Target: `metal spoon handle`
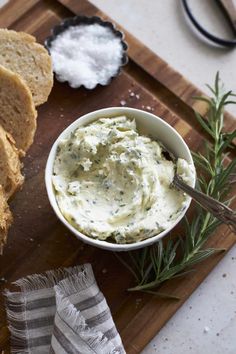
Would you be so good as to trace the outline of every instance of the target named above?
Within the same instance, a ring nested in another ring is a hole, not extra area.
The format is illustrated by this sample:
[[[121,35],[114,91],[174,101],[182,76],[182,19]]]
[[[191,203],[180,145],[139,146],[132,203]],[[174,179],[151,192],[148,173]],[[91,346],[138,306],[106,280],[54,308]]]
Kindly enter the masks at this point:
[[[211,213],[211,214],[224,223],[229,225],[234,232],[235,234],[236,232],[236,215],[234,211],[222,203],[207,195],[191,187],[184,182],[183,181],[176,173],[173,180],[173,185],[177,188],[183,191],[189,195],[190,196],[205,209]]]

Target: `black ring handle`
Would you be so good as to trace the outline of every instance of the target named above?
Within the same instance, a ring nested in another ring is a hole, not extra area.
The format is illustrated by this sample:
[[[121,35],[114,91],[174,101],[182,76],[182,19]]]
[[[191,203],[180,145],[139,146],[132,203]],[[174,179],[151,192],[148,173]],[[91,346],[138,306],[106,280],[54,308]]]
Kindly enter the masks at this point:
[[[209,32],[203,27],[200,24],[193,15],[189,7],[187,0],[182,0],[182,4],[185,11],[187,15],[191,22],[198,31],[205,37],[212,42],[221,46],[230,48],[234,48],[236,45],[236,39],[234,40],[228,40],[217,37]]]

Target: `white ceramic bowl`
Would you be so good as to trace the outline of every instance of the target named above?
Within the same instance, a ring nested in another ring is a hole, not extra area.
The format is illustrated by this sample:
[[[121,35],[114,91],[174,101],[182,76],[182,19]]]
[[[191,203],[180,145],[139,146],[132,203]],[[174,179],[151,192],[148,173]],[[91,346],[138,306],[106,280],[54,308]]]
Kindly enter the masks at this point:
[[[112,107],[110,108],[101,109],[87,114],[77,119],[62,132],[53,145],[48,158],[45,174],[45,180],[49,201],[57,216],[61,221],[76,237],[84,242],[97,247],[113,251],[127,251],[141,248],[156,242],[170,232],[183,217],[189,207],[191,200],[189,201],[186,208],[171,227],[148,239],[136,243],[126,244],[120,244],[112,243],[91,238],[83,234],[72,226],[64,217],[60,211],[56,199],[54,189],[52,182],[53,168],[57,147],[61,139],[68,137],[72,131],[81,126],[86,125],[102,117],[112,117],[120,115],[125,115],[136,120],[138,131],[145,135],[150,135],[162,142],[174,155],[183,158],[193,164],[191,153],[187,145],[177,131],[163,120],[153,114],[137,109],[125,107]],[[195,177],[191,185],[195,186]]]

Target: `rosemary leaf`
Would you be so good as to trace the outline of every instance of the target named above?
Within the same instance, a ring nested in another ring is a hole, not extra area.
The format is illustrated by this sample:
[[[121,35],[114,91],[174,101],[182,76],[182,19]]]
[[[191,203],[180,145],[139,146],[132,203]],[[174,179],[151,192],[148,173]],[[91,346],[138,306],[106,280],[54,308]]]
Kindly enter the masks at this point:
[[[174,278],[185,275],[194,270],[192,266],[203,261],[218,252],[223,252],[225,249],[204,248],[205,243],[215,230],[222,223],[196,204],[193,220],[189,220],[185,217],[184,223],[185,227],[185,233],[174,239],[162,240],[151,246],[135,251],[129,253],[130,258],[126,262],[120,255],[119,258],[122,262],[131,272],[134,276],[137,285],[127,290],[132,291],[144,291],[148,293],[164,297],[171,298],[177,300],[175,296],[170,295],[157,291],[158,288],[162,283]],[[208,110],[207,119],[203,118],[200,114],[196,112],[196,118],[203,129],[210,136],[212,143],[206,142],[205,147],[204,155],[198,152],[192,152],[195,163],[198,168],[198,179],[196,185],[198,189],[228,205],[234,197],[230,199],[226,199],[232,183],[236,183],[236,161],[235,157],[229,164],[225,163],[227,155],[227,150],[233,148],[232,142],[236,137],[236,130],[229,132],[223,132],[224,122],[224,107],[229,104],[236,103],[228,98],[236,96],[231,91],[225,92],[217,71],[214,87],[207,85],[213,95],[211,98],[205,97],[194,97],[198,100],[204,101],[208,106]]]

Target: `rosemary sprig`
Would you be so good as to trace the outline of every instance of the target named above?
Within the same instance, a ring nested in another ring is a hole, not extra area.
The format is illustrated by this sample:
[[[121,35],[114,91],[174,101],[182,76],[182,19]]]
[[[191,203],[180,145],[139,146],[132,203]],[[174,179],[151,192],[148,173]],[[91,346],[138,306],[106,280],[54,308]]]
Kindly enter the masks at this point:
[[[185,216],[185,235],[181,235],[173,240],[169,238],[167,242],[160,241],[154,245],[137,251],[129,252],[129,262],[118,256],[122,262],[132,273],[135,278],[137,285],[127,290],[132,291],[143,291],[162,296],[156,289],[165,281],[184,275],[194,270],[191,267],[216,253],[225,250],[212,248],[204,248],[205,243],[212,233],[221,223],[208,212],[196,205],[196,210],[194,218],[190,222]],[[221,201],[228,205],[232,200],[226,200],[231,184],[230,178],[234,175],[236,168],[236,161],[235,157],[230,163],[225,162],[227,155],[226,150],[233,148],[232,143],[236,135],[236,130],[229,133],[223,132],[224,122],[224,110],[225,106],[232,103],[236,103],[231,99],[234,95],[231,91],[224,92],[218,72],[215,79],[214,87],[208,86],[212,94],[212,98],[204,97],[195,97],[195,99],[206,102],[208,106],[207,120],[203,118],[200,114],[196,112],[196,118],[203,129],[211,138],[211,143],[206,142],[204,155],[199,152],[192,152],[195,163],[198,168],[198,179],[197,183],[200,190],[208,195]]]

